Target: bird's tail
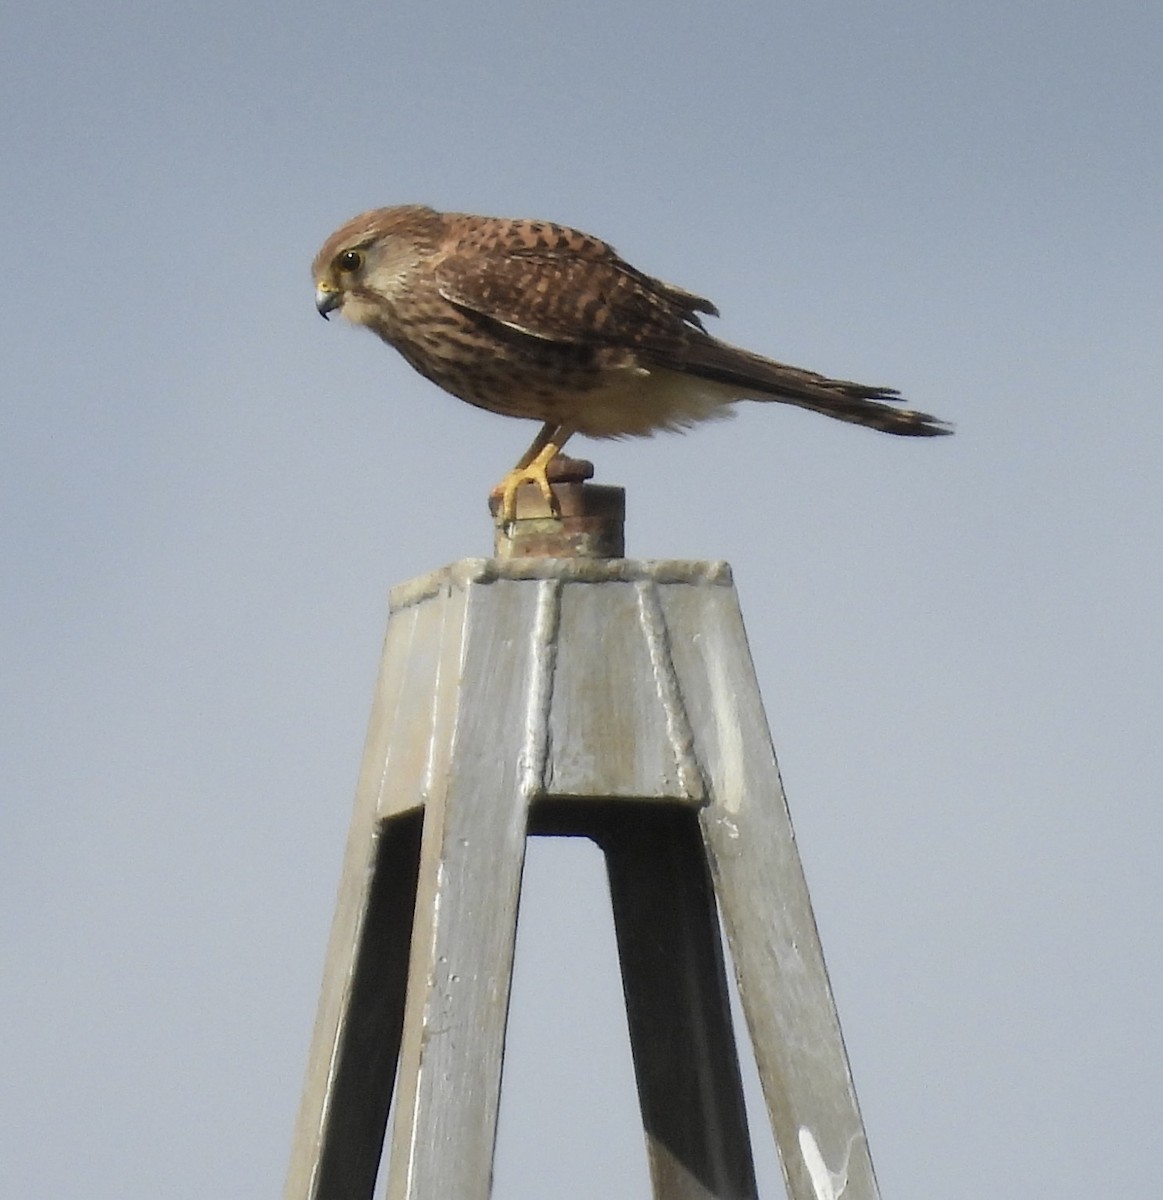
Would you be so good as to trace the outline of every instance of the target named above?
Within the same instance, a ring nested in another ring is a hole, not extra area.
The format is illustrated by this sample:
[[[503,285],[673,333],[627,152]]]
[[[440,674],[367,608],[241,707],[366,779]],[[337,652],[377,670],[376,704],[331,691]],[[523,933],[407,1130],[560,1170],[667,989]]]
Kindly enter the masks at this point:
[[[740,398],[780,401],[846,421],[902,436],[938,436],[954,432],[949,424],[927,413],[897,406],[901,401],[897,390],[834,379],[806,370],[782,364],[708,336],[691,346],[684,367],[686,373],[738,388]]]

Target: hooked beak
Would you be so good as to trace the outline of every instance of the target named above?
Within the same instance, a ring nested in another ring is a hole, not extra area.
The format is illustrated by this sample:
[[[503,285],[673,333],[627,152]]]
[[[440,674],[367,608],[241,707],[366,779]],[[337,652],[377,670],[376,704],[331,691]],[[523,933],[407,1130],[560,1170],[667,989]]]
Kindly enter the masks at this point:
[[[316,285],[315,298],[315,305],[318,312],[324,319],[328,319],[328,314],[342,304],[342,294],[330,285],[322,283]]]

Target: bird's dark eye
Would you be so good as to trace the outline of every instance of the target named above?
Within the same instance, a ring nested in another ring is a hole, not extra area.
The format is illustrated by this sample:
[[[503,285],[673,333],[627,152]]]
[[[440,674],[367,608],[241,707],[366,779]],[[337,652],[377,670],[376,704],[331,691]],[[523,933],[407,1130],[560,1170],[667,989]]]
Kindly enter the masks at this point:
[[[364,259],[364,254],[356,250],[349,250],[338,255],[336,262],[339,269],[345,272],[353,272],[359,269],[363,265]]]

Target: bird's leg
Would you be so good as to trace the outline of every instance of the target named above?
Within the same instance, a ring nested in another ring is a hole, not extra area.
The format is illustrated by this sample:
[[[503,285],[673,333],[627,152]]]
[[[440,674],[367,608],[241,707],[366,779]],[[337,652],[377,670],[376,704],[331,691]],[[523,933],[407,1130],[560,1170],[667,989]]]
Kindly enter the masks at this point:
[[[556,516],[560,510],[547,477],[547,466],[561,450],[570,436],[575,432],[575,427],[569,423],[561,424],[546,422],[533,442],[514,468],[507,473],[494,491],[501,494],[501,518],[507,523],[515,519],[517,490],[523,483],[530,482],[536,485],[552,511]]]
[[[519,460],[514,470],[522,470],[529,466],[546,445],[553,441],[553,436],[560,427],[557,423],[546,421],[529,447]]]

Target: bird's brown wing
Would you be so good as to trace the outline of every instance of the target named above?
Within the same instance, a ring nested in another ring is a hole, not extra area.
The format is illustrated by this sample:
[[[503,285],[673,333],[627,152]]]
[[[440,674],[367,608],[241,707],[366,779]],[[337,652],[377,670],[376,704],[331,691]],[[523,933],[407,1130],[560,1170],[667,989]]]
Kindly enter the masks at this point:
[[[900,407],[896,390],[837,379],[792,367],[725,343],[707,334],[698,314],[719,315],[707,299],[642,274],[618,257],[609,245],[561,227],[549,227],[556,241],[541,236],[539,246],[526,242],[535,228],[519,223],[508,227],[500,239],[458,246],[436,264],[436,283],[441,296],[456,308],[515,336],[526,336],[560,345],[613,351],[617,359],[648,367],[659,367],[723,384],[741,396],[778,400],[857,424],[907,436],[931,436],[952,432],[946,424],[927,414]]]
[[[441,259],[435,271],[439,294],[462,311],[538,339],[576,346],[621,347],[655,355],[680,357],[690,332],[703,329],[698,313],[718,315],[711,301],[636,272],[603,243],[588,239],[584,250],[524,247],[497,247],[452,253]]]

